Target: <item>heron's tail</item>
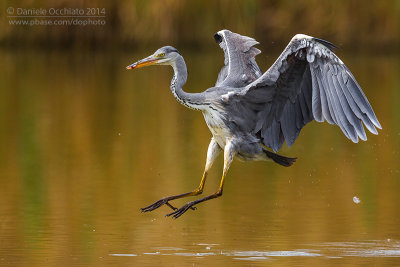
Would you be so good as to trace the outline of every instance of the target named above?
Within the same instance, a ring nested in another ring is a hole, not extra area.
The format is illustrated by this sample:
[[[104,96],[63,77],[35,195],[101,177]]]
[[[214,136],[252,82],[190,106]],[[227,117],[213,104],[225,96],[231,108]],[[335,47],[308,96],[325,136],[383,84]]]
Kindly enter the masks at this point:
[[[267,149],[263,148],[263,150],[267,156],[267,157],[271,159],[275,162],[283,166],[288,167],[292,165],[296,160],[298,158],[291,158],[283,156],[280,155],[269,151]]]

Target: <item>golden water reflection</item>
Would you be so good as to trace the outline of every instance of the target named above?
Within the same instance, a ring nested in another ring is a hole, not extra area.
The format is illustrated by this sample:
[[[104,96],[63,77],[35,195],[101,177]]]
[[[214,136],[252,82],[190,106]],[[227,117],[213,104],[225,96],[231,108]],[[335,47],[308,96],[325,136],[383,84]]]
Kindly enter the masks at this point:
[[[210,134],[200,113],[186,109],[175,101],[168,88],[172,71],[165,66],[127,72],[123,67],[152,52],[122,53],[78,52],[2,51],[0,101],[0,265],[61,266],[115,265],[158,266],[202,266],[263,265],[267,262],[280,265],[375,263],[381,265],[393,265],[399,257],[400,194],[399,154],[400,142],[400,99],[399,56],[341,55],[364,89],[383,127],[378,136],[368,135],[368,141],[354,144],[345,138],[338,127],[313,122],[304,128],[295,146],[280,150],[283,155],[299,157],[290,169],[264,162],[234,162],[228,175],[223,197],[200,205],[177,220],[163,217],[169,210],[165,206],[151,213],[141,214],[139,209],[166,195],[185,192],[195,188],[200,181]],[[182,54],[187,58],[189,78],[186,90],[193,92],[201,91],[214,84],[223,59],[218,49],[196,53],[184,48]],[[218,185],[223,162],[220,158],[212,169],[204,193],[214,192]],[[278,51],[259,57],[263,70]],[[174,205],[183,205],[186,200],[177,200]],[[361,203],[353,202],[355,196]]]

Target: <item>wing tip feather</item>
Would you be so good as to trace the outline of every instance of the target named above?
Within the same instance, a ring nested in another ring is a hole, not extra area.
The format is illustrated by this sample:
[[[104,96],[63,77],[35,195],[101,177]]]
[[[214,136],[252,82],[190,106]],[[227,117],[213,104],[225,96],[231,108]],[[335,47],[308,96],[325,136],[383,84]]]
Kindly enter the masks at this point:
[[[313,37],[312,40],[313,40],[324,45],[325,46],[334,53],[335,49],[339,49],[339,47],[334,44],[330,42],[319,38]]]

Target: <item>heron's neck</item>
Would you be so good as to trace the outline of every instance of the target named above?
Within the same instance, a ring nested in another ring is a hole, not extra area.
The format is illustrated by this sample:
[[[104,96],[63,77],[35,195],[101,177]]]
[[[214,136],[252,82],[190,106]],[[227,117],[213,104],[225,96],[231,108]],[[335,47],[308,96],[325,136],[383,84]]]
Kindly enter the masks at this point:
[[[201,110],[203,105],[201,97],[198,96],[201,94],[195,94],[184,92],[182,88],[185,83],[186,83],[187,79],[187,68],[183,57],[179,56],[173,63],[172,66],[174,70],[174,75],[171,81],[171,90],[174,96],[177,100],[179,102],[185,106],[189,108],[197,110]]]

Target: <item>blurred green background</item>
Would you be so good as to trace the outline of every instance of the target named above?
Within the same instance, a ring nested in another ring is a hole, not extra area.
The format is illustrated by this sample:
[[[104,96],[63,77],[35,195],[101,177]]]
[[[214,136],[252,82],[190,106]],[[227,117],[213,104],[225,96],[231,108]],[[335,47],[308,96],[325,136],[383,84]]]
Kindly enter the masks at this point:
[[[39,46],[43,47],[54,46],[119,46],[130,47],[134,45],[145,46],[149,44],[170,42],[174,45],[208,46],[211,41],[212,33],[224,28],[228,28],[233,31],[257,37],[258,40],[266,44],[273,42],[277,44],[287,43],[288,38],[296,33],[305,33],[332,40],[340,46],[344,46],[348,49],[393,49],[400,44],[400,0],[374,1],[367,1],[354,0],[346,1],[292,0],[274,1],[249,0],[245,1],[232,0],[210,1],[184,1],[180,0],[148,1],[141,0],[131,1],[90,1],[76,0],[68,1],[46,0],[35,0],[15,1],[5,0],[0,5],[3,15],[8,7],[37,8],[85,8],[89,7],[100,8],[105,8],[107,21],[106,25],[100,29],[86,29],[82,27],[37,27],[33,30],[29,27],[9,27],[7,19],[2,18],[0,29],[0,43],[7,46]]]

